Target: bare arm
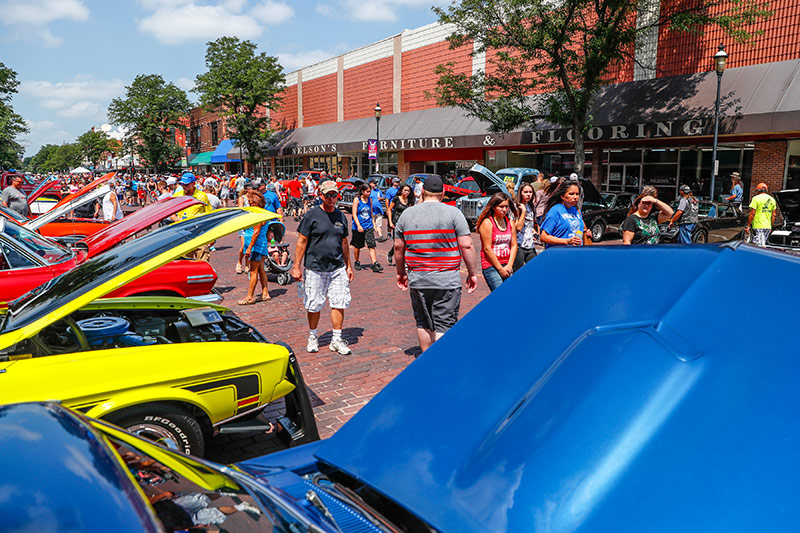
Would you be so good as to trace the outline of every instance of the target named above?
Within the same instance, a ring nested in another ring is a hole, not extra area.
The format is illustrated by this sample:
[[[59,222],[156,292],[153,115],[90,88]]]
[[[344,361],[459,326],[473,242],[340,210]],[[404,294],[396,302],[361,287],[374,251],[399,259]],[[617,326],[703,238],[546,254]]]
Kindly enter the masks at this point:
[[[520,212],[514,224],[515,228],[517,232],[522,231],[525,223],[525,219],[527,208],[526,204],[520,204]]]
[[[658,223],[664,223],[672,217],[673,213],[673,209],[669,205],[662,201],[656,199],[656,204],[659,208]]]
[[[292,271],[293,278],[298,281],[302,281],[303,279],[301,267],[305,253],[308,241],[306,236],[302,234],[299,234],[296,246],[295,262]],[[347,261],[349,262],[349,247],[348,249]]]
[[[671,219],[670,222],[670,226],[674,225],[680,218],[682,216],[683,212],[682,210],[677,210],[674,215]]]
[[[511,274],[513,270],[513,267],[518,250],[517,235],[515,231],[511,231],[511,238],[510,253],[509,260],[506,267],[505,267],[508,273]]]
[[[354,277],[354,272],[351,265],[350,258],[350,252],[349,243],[347,238],[343,238],[342,245],[343,253],[343,257],[345,264],[345,266],[349,281],[353,281]]]
[[[358,220],[357,209],[360,198],[358,196],[354,198],[353,203],[351,210],[352,217],[355,224],[359,233],[364,231]]]
[[[476,255],[471,237],[468,233],[467,235],[459,236],[457,240],[460,251],[468,271],[468,276],[466,282],[468,293],[471,293],[475,291],[477,287],[477,278]]]
[[[631,245],[632,244],[632,240],[635,236],[635,232],[627,231],[623,231],[622,235],[623,237],[623,244],[627,245]]]
[[[395,236],[394,243],[394,259],[396,267],[396,273],[397,284],[400,289],[404,291],[408,290],[408,279],[405,264],[405,243],[403,239]]]

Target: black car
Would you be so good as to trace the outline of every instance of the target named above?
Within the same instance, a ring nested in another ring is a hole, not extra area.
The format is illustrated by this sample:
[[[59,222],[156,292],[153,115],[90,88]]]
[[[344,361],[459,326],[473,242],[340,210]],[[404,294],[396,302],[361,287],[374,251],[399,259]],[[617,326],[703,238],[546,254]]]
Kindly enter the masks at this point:
[[[348,211],[352,208],[353,201],[361,185],[374,179],[379,190],[383,193],[392,186],[392,180],[398,176],[390,174],[370,174],[366,180],[356,177],[348,178],[340,182],[339,186],[341,193],[341,197],[337,205],[341,209]]]
[[[740,207],[730,203],[718,202],[700,201],[698,208],[698,221],[691,237],[693,243],[726,242],[743,238],[748,216]],[[661,242],[667,243],[678,241],[678,229],[677,224],[668,230],[668,222],[660,225]],[[673,210],[677,210],[678,202],[672,203]]]
[[[774,193],[777,202],[784,221],[780,226],[773,229],[768,238],[767,245],[771,247],[800,252],[800,189],[789,189]]]
[[[589,232],[593,242],[597,242],[601,240],[606,232],[611,231],[616,232],[620,232],[620,226],[627,216],[629,210],[635,197],[633,193],[617,192],[603,192],[601,195],[605,205],[599,206],[595,203],[590,203],[584,202],[583,215],[584,221]]]

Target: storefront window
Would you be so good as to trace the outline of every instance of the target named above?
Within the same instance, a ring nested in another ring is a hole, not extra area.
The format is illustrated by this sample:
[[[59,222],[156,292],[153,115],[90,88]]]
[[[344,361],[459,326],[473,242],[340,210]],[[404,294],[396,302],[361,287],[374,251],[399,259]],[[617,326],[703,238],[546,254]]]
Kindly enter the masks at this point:
[[[378,154],[379,160],[379,173],[384,174],[398,174],[398,152],[381,152]],[[375,173],[375,160],[368,159],[366,151],[360,155],[360,162],[358,176],[364,178],[369,175]]]
[[[795,189],[800,188],[800,140],[790,140],[788,143],[786,178],[784,188],[789,189]]]
[[[302,170],[312,170],[325,171],[329,174],[340,174],[342,170],[342,164],[341,159],[336,155],[322,155],[318,156],[309,156],[309,168]]]
[[[283,157],[275,159],[275,172],[278,179],[286,179],[290,178],[295,174],[303,170],[301,157]]]

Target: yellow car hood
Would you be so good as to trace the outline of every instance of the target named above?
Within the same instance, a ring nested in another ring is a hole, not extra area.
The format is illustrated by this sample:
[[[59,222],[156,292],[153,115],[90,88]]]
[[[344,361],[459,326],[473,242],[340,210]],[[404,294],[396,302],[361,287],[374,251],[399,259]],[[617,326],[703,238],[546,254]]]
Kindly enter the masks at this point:
[[[111,249],[89,260],[9,303],[8,311],[4,315],[0,314],[0,349],[4,349],[34,335],[49,325],[69,315],[92,301],[105,295],[141,276],[208,243],[234,232],[279,217],[274,213],[258,208],[232,208],[217,210],[181,221],[159,229]]]

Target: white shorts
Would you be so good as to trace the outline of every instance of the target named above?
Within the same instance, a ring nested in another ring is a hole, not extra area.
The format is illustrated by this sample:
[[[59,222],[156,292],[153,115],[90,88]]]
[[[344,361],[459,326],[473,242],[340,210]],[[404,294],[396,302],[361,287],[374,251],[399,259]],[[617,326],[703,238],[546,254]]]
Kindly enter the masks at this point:
[[[307,269],[304,272],[305,291],[304,298],[304,306],[308,311],[313,313],[320,312],[324,305],[327,296],[331,309],[348,309],[351,299],[346,268],[342,267],[332,272],[320,272]]]

